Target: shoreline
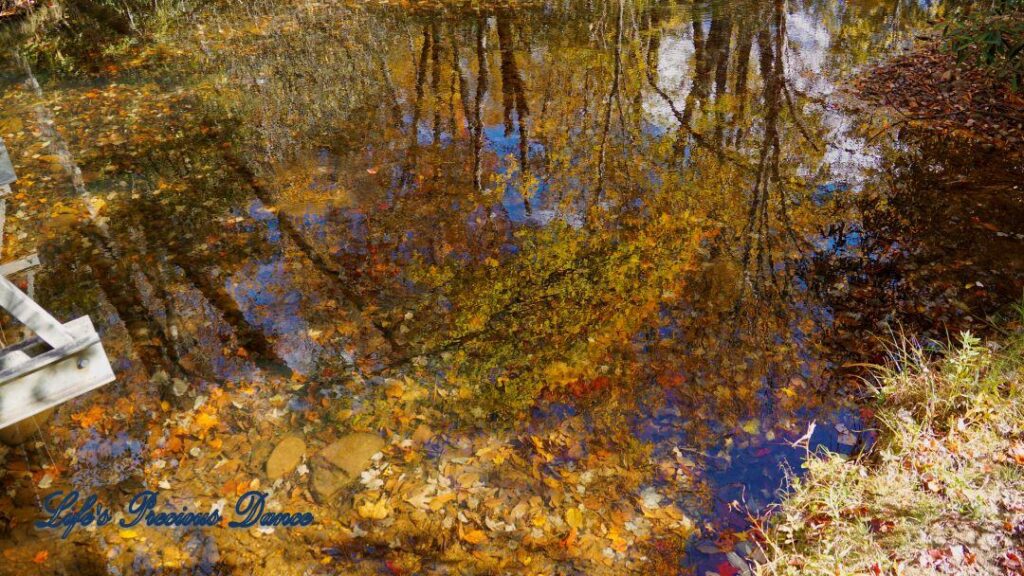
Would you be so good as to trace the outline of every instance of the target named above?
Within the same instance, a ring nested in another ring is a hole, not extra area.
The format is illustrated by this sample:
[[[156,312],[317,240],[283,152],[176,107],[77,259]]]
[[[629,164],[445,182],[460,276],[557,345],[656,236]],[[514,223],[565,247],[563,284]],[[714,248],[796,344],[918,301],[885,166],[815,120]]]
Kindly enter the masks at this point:
[[[1024,553],[1024,449],[1020,398],[1024,390],[1020,369],[1024,364],[1023,314],[1007,325],[1008,334],[999,342],[984,343],[964,332],[959,343],[944,350],[941,358],[931,357],[922,344],[908,340],[893,345],[893,368],[881,369],[875,393],[879,437],[874,447],[855,459],[823,452],[806,460],[806,475],[790,478],[790,489],[773,515],[759,526],[769,561],[756,568],[760,575],[823,573],[846,574],[915,574],[920,573],[1021,574]]]
[[[967,61],[959,62],[937,30],[917,40],[907,53],[893,55],[857,74],[849,85],[850,92],[865,103],[882,106],[891,111],[894,121],[888,121],[875,137],[905,126],[940,136],[954,138],[967,144],[979,144],[988,148],[1007,152],[1018,158],[1024,155],[1024,94],[1014,90],[1009,82],[999,79],[994,72]]]

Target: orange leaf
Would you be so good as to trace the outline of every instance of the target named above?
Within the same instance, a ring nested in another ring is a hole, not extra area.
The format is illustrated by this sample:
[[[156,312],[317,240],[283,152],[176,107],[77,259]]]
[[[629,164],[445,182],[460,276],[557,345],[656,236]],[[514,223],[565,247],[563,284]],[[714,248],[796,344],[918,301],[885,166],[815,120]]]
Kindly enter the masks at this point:
[[[102,407],[98,405],[94,405],[88,410],[86,412],[72,415],[72,420],[76,421],[83,429],[93,428],[104,416],[104,412]]]
[[[37,564],[43,564],[48,560],[49,552],[45,550],[41,550],[33,557],[33,562]]]

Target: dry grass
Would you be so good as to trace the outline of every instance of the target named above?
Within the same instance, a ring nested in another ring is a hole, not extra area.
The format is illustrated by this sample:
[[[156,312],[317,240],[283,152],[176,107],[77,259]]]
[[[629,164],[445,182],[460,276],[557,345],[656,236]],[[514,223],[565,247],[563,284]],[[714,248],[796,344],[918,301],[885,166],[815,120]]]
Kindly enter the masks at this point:
[[[829,453],[808,459],[804,476],[791,478],[789,494],[764,527],[768,561],[758,567],[758,574],[1024,574],[1016,563],[1024,546],[1024,416],[1021,369],[1024,364],[1024,337],[1017,328],[1000,343],[986,346],[966,332],[936,360],[920,345],[904,338],[894,349],[892,366],[881,371],[876,393],[879,438],[873,449],[855,460]]]

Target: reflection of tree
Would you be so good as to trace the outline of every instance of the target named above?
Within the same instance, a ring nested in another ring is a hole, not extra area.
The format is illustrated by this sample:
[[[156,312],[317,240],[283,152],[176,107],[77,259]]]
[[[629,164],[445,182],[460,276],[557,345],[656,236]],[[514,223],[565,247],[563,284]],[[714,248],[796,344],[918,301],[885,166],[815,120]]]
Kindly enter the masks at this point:
[[[301,39],[277,31],[257,39],[246,57],[220,57],[239,78],[264,74],[270,85],[237,101],[234,112],[276,119],[296,107],[295,92],[325,96],[301,99],[300,114],[332,120],[312,127],[306,140],[349,165],[381,170],[369,180],[357,170],[341,175],[358,183],[359,206],[334,212],[311,247],[335,260],[376,324],[392,328],[395,341],[411,355],[453,353],[450,377],[517,390],[528,400],[532,388],[558,380],[593,377],[595,366],[611,362],[621,374],[676,370],[696,374],[711,366],[736,366],[703,376],[712,390],[725,382],[743,389],[731,398],[740,407],[758,386],[810,370],[804,361],[811,334],[784,346],[796,326],[814,325],[814,295],[794,287],[795,259],[827,213],[810,201],[812,187],[805,181],[821,164],[820,118],[804,109],[810,98],[794,88],[785,2],[699,5],[692,10],[677,10],[660,1],[641,5],[625,0],[601,8],[574,1],[544,10],[480,8],[469,17],[420,8],[413,17],[341,7],[360,30],[328,29],[304,21]],[[327,95],[346,91],[343,83],[361,68],[369,76],[391,78],[368,86],[380,98],[377,106],[354,105],[345,112]],[[273,70],[305,61],[329,62],[345,74],[309,76],[292,86],[275,82]],[[681,37],[693,45],[685,57],[686,79],[671,85],[658,77]],[[274,128],[248,134],[254,149],[281,149]],[[363,135],[359,144],[327,144],[315,134],[350,131]],[[396,103],[412,105],[411,123],[396,140]],[[644,370],[635,337],[661,352]],[[410,44],[393,41],[410,22],[417,29]],[[524,214],[517,214],[505,191],[522,197]],[[490,70],[500,71],[500,92],[491,93]],[[505,141],[485,137],[490,126],[503,129]],[[695,346],[705,352],[698,361],[686,355]],[[261,157],[251,156],[258,171],[267,169]],[[699,396],[701,377],[687,384]],[[814,2],[791,9],[819,10]],[[740,368],[730,357],[746,358]]]
[[[513,22],[510,13],[501,10],[496,17],[501,65],[503,110],[505,136],[513,134],[512,113],[516,115],[518,134],[518,144],[521,171],[527,169],[527,158],[529,142],[529,135],[526,124],[529,108],[527,104],[523,82],[514,51],[511,27]],[[524,197],[527,209],[529,211],[529,199]]]

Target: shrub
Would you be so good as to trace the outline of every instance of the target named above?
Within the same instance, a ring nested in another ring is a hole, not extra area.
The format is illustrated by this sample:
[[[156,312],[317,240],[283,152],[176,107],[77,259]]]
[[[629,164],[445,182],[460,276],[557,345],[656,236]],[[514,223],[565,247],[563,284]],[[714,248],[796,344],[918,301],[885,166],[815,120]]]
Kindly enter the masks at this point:
[[[959,62],[980,66],[993,72],[997,78],[1010,82],[1015,90],[1020,90],[1024,73],[1024,0],[997,0],[981,7],[970,3],[954,9],[951,20],[944,29],[944,46],[954,54]]]

